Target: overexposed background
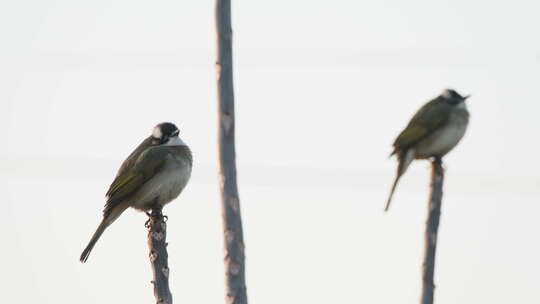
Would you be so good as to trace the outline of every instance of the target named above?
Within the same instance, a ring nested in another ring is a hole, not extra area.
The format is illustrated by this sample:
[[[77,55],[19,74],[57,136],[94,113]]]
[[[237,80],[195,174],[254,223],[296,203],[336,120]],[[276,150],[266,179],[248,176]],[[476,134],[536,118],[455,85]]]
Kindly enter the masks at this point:
[[[470,303],[540,303],[539,178],[540,46],[539,1],[345,1],[249,1],[233,1],[233,12],[239,182],[246,243],[248,296],[251,303],[417,303],[420,295],[420,278],[430,165],[424,161],[413,164],[399,186],[389,214],[382,211],[395,171],[395,160],[387,158],[393,140],[419,106],[448,86],[470,95],[471,124],[462,144],[446,158],[447,174],[436,271],[436,299],[439,304]],[[223,295],[222,234],[217,182],[215,56],[213,1],[109,1],[25,0],[0,2],[0,183],[1,199],[0,303],[153,303],[144,214],[128,210],[105,234],[84,266],[77,259],[100,220],[105,193],[120,163],[159,121],[173,121],[179,125],[183,138],[194,150],[195,166],[191,182],[177,201],[167,207],[172,291],[176,303],[222,303]]]

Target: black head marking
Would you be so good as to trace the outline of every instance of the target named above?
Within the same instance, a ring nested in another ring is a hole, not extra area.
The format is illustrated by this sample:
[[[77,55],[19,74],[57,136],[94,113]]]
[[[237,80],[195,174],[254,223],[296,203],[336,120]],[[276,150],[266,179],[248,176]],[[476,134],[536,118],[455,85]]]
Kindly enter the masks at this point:
[[[162,134],[170,137],[171,136],[177,135],[179,132],[178,128],[173,123],[167,122],[165,122],[158,125],[158,126],[161,130]]]
[[[441,98],[447,102],[452,105],[456,105],[464,101],[469,97],[467,96],[463,96],[456,92],[455,90],[451,89],[445,89],[440,96]]]
[[[153,142],[156,144],[162,144],[166,143],[169,139],[170,137],[177,136],[179,133],[179,129],[172,123],[168,122],[164,122],[155,126],[153,131],[152,134]]]

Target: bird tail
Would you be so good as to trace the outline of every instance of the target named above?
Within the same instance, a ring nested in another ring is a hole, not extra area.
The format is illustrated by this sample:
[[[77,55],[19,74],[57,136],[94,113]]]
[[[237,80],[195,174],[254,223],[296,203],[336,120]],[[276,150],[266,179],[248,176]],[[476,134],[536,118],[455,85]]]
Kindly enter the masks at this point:
[[[80,261],[85,264],[94,246],[108,226],[112,224],[120,215],[127,208],[123,206],[118,206],[118,207],[110,211],[103,219],[93,235],[85,249],[83,251],[80,257]]]
[[[91,239],[86,247],[83,251],[80,257],[80,262],[85,263],[86,262],[93,248],[105,230],[109,225],[106,221],[104,218],[93,235]]]
[[[389,209],[393,195],[399,180],[401,176],[399,173],[398,173],[394,181],[388,198],[385,208],[385,211],[386,213]]]
[[[398,165],[396,177],[393,183],[387,202],[385,207],[385,211],[386,213],[389,209],[394,192],[399,181],[402,175],[403,175],[414,158],[414,151],[413,149],[409,149],[404,153],[399,153],[398,156]]]

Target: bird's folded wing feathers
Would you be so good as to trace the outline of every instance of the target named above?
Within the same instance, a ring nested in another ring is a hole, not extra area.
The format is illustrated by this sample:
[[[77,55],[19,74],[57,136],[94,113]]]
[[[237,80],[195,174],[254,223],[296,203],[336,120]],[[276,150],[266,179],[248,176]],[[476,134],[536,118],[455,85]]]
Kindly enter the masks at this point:
[[[137,161],[140,155],[150,147],[152,146],[152,136],[149,136],[142,142],[141,143],[124,161],[119,169],[117,173],[117,177],[121,175],[133,167]]]
[[[154,176],[163,166],[166,160],[168,151],[159,147],[153,147],[144,152],[139,156],[134,164],[132,169],[125,170],[115,178],[106,194],[107,200],[104,211],[104,217],[119,203],[139,189],[142,185]]]
[[[424,138],[431,134],[440,127],[444,125],[448,121],[451,111],[450,107],[446,102],[436,99],[434,99],[425,105],[416,113],[407,126],[399,135],[394,142],[394,150],[391,154],[395,154],[396,152],[406,150],[417,143]]]

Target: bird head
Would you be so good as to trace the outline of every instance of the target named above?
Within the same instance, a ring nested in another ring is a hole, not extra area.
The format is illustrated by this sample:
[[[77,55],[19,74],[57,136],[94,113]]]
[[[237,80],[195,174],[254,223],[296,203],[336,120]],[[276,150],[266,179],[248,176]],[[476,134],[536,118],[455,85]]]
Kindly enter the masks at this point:
[[[440,98],[445,101],[449,104],[455,106],[456,106],[462,103],[471,96],[469,95],[463,96],[456,92],[455,90],[451,89],[446,89],[441,93]]]
[[[164,122],[155,126],[151,135],[152,139],[152,143],[156,145],[166,145],[178,141],[179,129],[172,123],[168,122]]]

